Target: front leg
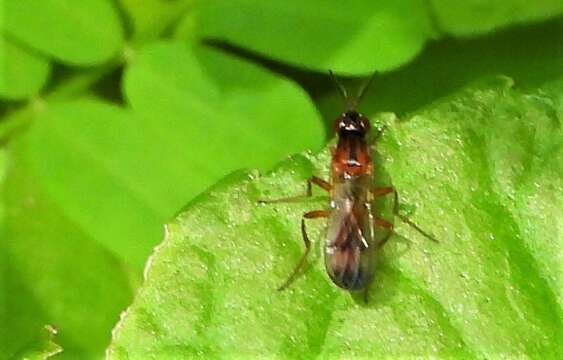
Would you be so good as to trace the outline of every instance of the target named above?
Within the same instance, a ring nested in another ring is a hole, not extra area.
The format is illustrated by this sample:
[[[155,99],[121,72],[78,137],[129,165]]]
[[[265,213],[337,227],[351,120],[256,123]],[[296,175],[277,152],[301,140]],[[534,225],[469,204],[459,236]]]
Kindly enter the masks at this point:
[[[262,199],[257,202],[267,204],[275,203],[292,202],[296,202],[301,201],[312,196],[312,183],[327,191],[331,191],[332,185],[328,182],[320,178],[315,176],[311,176],[311,177],[307,179],[307,189],[305,194],[277,199]]]

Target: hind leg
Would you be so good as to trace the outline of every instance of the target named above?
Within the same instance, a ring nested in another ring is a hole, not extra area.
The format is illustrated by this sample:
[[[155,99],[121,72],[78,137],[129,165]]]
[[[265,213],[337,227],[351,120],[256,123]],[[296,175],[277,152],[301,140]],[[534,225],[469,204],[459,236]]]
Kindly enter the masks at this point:
[[[417,224],[412,221],[406,216],[399,212],[399,196],[397,190],[393,187],[381,187],[377,188],[373,188],[371,192],[374,199],[375,198],[380,197],[392,193],[394,194],[393,214],[398,217],[401,221],[405,223],[414,229],[422,235],[431,241],[438,242],[434,237],[425,231],[420,228]],[[391,226],[391,231],[393,225],[388,222],[387,223],[388,225],[379,224],[382,226],[387,227]]]
[[[331,211],[325,210],[314,210],[316,211],[311,211],[304,214],[301,220],[301,230],[302,236],[305,246],[305,250],[297,264],[288,278],[281,286],[277,288],[278,291],[282,291],[292,284],[296,277],[305,264],[307,258],[310,251],[311,245],[306,229],[305,220],[306,219],[327,218]]]

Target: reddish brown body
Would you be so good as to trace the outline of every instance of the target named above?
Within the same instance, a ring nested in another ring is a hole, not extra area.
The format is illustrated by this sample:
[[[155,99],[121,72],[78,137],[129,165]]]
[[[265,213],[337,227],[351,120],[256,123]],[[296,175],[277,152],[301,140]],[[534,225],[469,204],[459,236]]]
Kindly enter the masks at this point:
[[[340,116],[336,121],[335,125],[338,136],[338,143],[333,153],[331,168],[331,200],[325,248],[325,262],[327,272],[335,284],[345,289],[352,290],[357,290],[366,288],[373,276],[375,265],[375,252],[374,219],[371,212],[373,169],[369,145],[366,140],[366,136],[369,130],[369,122],[364,116],[354,111],[348,111]]]
[[[337,147],[333,151],[331,169],[331,174],[333,179],[343,178],[347,176],[372,175],[373,167],[370,154],[369,147],[365,140],[358,135],[345,133],[339,136]]]

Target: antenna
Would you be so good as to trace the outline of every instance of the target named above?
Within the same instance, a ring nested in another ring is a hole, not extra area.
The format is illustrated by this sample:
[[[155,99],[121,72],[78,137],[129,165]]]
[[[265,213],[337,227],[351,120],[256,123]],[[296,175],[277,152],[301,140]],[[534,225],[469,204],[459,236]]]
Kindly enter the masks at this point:
[[[348,100],[348,94],[346,89],[335,76],[332,70],[329,70],[329,73],[331,78],[335,84],[339,92],[343,98],[346,103]]]
[[[359,90],[356,98],[356,102],[359,103],[362,99],[365,94],[373,81],[373,80],[375,76],[376,72],[374,71],[365,83],[361,86]]]
[[[343,98],[347,109],[352,110],[356,110],[359,103],[367,91],[373,80],[375,76],[376,72],[373,72],[369,78],[360,88],[356,96],[352,98],[348,95],[348,93],[346,89],[338,79],[335,75],[332,70],[328,70],[331,78],[335,84],[339,92]]]

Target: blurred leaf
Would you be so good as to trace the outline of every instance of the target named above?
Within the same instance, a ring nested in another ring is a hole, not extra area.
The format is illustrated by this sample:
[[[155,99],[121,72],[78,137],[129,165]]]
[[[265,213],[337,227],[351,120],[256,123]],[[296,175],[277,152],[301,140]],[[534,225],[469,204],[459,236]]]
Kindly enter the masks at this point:
[[[59,330],[57,341],[64,349],[61,358],[99,358],[110,337],[109,329],[117,321],[119,312],[130,302],[134,278],[123,263],[103,247],[68,216],[68,211],[63,209],[46,194],[38,183],[36,173],[32,171],[27,159],[25,144],[21,138],[10,143],[10,165],[3,193],[6,206],[6,225],[2,237],[3,273],[4,277],[3,292],[5,299],[5,316],[0,327],[0,337],[3,341],[0,353],[8,357],[29,343],[46,324],[51,324]]]
[[[40,97],[33,98],[24,105],[17,108],[0,121],[0,144],[6,143],[19,134],[24,133],[34,118],[34,114],[43,110],[47,103],[54,101],[61,101],[76,99],[84,97],[84,93],[88,92],[92,87],[113,69],[110,67],[95,67],[72,72],[72,75],[65,78],[62,81],[56,82],[54,86],[50,86],[48,92],[46,92]]]
[[[29,162],[38,173],[40,182],[73,221],[83,227],[84,231],[127,262],[140,269],[153,245],[161,236],[161,226],[189,200],[232,170],[246,166],[267,169],[286,154],[321,145],[323,141],[321,124],[314,109],[298,87],[255,67],[210,50],[200,50],[198,59],[187,47],[180,44],[162,44],[147,50],[129,70],[126,79],[127,93],[135,113],[96,101],[82,101],[47,104],[46,110],[38,114],[34,126],[28,134]],[[222,70],[209,76],[202,66],[215,66]],[[293,137],[293,129],[300,127],[304,130],[298,135]],[[232,71],[229,78],[220,71]],[[224,83],[236,85],[221,88]],[[222,81],[215,83],[214,75]]]
[[[142,41],[152,40],[160,35],[164,32],[176,21],[180,18],[183,14],[194,2],[194,0],[177,0],[173,1],[167,0],[118,0],[128,16],[133,29],[133,40]]]
[[[243,0],[227,1],[214,0],[201,2],[196,22],[201,36],[219,39],[295,65],[321,71],[329,69],[339,72],[362,74],[393,69],[411,60],[423,47],[425,43],[434,34],[424,0],[384,0],[373,3],[358,0],[327,3],[321,0],[307,1],[265,1]]]
[[[302,212],[327,206],[316,197],[307,202],[258,206],[257,199],[303,193],[305,180],[310,173],[327,177],[329,150],[316,157],[294,157],[269,176],[248,178],[245,174],[230,177],[196,201],[167,228],[166,238],[148,262],[145,282],[122,321],[116,327],[109,358],[166,357],[276,357],[287,358],[396,357],[429,356],[467,358],[496,358],[501,357],[558,358],[562,355],[563,275],[561,224],[563,204],[563,170],[562,125],[563,81],[547,89],[525,94],[511,88],[511,82],[505,78],[482,83],[437,102],[402,122],[390,123],[388,115],[375,119],[389,124],[380,144],[381,171],[389,173],[405,204],[417,206],[412,219],[440,239],[440,244],[431,243],[404,224],[396,224],[397,235],[384,248],[368,304],[331,284],[320,259],[324,222],[309,221],[309,236],[315,241],[309,266],[288,291],[280,293],[273,290],[286,279],[304,248],[298,226]]]
[[[429,0],[435,14],[435,18],[440,29],[446,33],[462,36],[472,35],[486,32],[509,25],[531,22],[535,22],[547,19],[563,14],[563,2],[559,0],[525,1],[521,0],[472,0],[460,1],[438,0]]]
[[[365,97],[364,103],[371,112],[390,111],[405,114],[429,105],[437,99],[453,92],[480,78],[502,74],[510,76],[520,88],[536,88],[551,79],[555,79],[563,76],[563,48],[560,43],[563,36],[563,19],[538,26],[529,26],[501,32],[492,36],[469,40],[451,39],[433,43],[413,62],[397,71],[379,75],[374,78],[373,83]],[[337,93],[322,103],[333,107],[333,110],[323,110],[327,114],[334,114],[334,107],[342,104]]]
[[[50,358],[64,350],[59,345],[54,342],[54,339],[57,333],[56,329],[49,325],[46,325],[42,330],[38,337],[31,343],[27,344],[25,349],[19,352],[14,358],[25,360],[41,360]]]
[[[151,192],[155,202],[162,201],[172,204],[174,210],[179,209],[185,202],[217,181],[226,174],[242,167],[268,169],[286,155],[307,149],[320,149],[324,141],[322,124],[316,110],[303,90],[295,84],[253,65],[216,50],[173,42],[163,42],[144,49],[126,72],[124,82],[125,96],[136,114],[140,115],[139,123],[147,135],[158,144],[151,161],[161,165],[166,161],[171,162],[165,167],[167,186],[161,181],[157,191]],[[169,192],[171,186],[176,188],[175,192]],[[142,176],[146,178],[146,171],[141,171]],[[150,156],[145,149],[145,157]]]
[[[28,98],[37,94],[45,84],[48,78],[50,70],[50,63],[40,55],[29,52],[0,34],[0,97],[11,100],[16,100]]]
[[[111,0],[4,0],[4,21],[2,25],[4,30],[13,37],[63,62],[75,65],[93,65],[103,63],[114,57],[123,45],[123,32],[119,16]]]
[[[154,242],[162,234],[161,225],[174,209],[170,209],[155,194],[155,190],[167,185],[158,181],[167,178],[168,166],[172,164],[164,159],[159,163],[151,159],[151,153],[155,157],[160,154],[158,142],[153,139],[150,130],[139,126],[137,119],[129,112],[116,106],[93,100],[79,100],[75,101],[47,104],[44,111],[36,115],[33,126],[26,136],[28,163],[38,175],[37,180],[63,210],[69,219],[78,225],[84,233],[111,251],[120,258],[140,270]]]
[[[196,13],[187,13],[176,33],[183,37],[184,28],[190,29],[185,36],[189,38],[193,28],[201,37],[219,40],[257,53],[272,59],[324,73],[328,68],[344,74],[364,75],[377,71],[389,71],[409,62],[421,51],[428,40],[451,34],[464,36],[480,34],[510,25],[535,22],[563,14],[563,2],[556,0],[535,2],[516,0],[479,1],[475,0],[462,2],[413,0],[368,2],[359,0],[327,4],[323,1],[271,1],[237,0],[233,1],[212,0],[199,2]]]

